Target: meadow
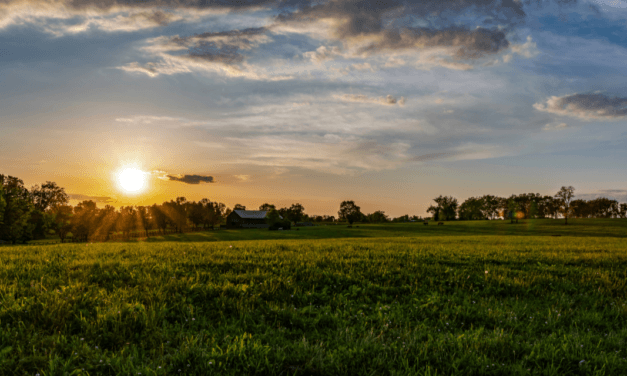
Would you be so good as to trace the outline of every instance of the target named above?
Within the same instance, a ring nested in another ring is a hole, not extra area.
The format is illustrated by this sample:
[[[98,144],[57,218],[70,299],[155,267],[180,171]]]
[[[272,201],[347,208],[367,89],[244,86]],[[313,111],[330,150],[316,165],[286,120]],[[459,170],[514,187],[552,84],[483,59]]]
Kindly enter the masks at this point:
[[[0,375],[461,375],[627,375],[627,221],[618,220],[574,220],[568,227],[555,220],[538,220],[512,225],[503,221],[450,222],[442,226],[411,224],[365,225],[351,229],[341,226],[302,228],[298,231],[224,230],[150,238],[146,241],[84,244],[0,246]]]

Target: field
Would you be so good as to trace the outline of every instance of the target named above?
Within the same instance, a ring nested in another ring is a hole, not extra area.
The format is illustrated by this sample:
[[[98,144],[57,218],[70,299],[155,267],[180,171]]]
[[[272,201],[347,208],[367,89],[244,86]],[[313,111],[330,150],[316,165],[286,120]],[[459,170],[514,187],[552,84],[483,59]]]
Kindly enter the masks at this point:
[[[302,228],[298,231],[221,231],[154,238],[140,242],[0,247],[0,374],[14,375],[510,375],[627,375],[627,222],[622,220],[576,220],[564,227],[561,221],[538,220],[514,225],[501,221],[459,222],[440,226],[416,224],[369,225],[351,229],[341,226]]]

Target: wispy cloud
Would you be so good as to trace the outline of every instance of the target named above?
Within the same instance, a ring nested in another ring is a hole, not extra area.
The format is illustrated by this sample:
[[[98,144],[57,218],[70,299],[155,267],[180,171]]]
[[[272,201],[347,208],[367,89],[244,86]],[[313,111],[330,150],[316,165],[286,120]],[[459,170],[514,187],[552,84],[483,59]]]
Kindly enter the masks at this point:
[[[627,97],[611,97],[598,93],[592,94],[576,94],[561,96],[552,96],[543,103],[535,103],[533,107],[537,110],[554,114],[575,117],[584,120],[608,120],[621,119],[627,116]]]
[[[169,181],[173,181],[196,185],[202,183],[214,183],[215,181],[213,176],[192,174],[170,174],[164,171],[159,170],[155,170],[149,173],[161,180]]]
[[[366,95],[360,94],[346,94],[342,95],[336,95],[335,97],[343,101],[351,102],[364,103],[384,105],[391,106],[396,105],[403,106],[405,103],[405,98],[401,97],[398,99],[392,95],[388,95],[384,97],[370,97]]]

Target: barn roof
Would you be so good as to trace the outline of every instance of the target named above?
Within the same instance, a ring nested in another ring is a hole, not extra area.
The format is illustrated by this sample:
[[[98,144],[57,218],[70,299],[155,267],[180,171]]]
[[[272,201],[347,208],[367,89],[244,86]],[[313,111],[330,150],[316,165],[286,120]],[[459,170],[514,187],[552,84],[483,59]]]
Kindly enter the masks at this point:
[[[266,215],[267,211],[263,210],[236,210],[232,211],[234,212],[239,216],[244,219],[264,219]]]

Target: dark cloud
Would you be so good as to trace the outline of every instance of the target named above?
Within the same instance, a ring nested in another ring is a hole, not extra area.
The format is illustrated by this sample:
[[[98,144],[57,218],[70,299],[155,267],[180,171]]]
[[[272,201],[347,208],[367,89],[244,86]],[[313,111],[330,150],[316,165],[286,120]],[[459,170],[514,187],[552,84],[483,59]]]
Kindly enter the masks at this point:
[[[193,175],[168,175],[166,176],[169,180],[182,182],[188,184],[199,184],[202,182],[209,183],[213,183],[215,179],[211,176]]]
[[[437,30],[424,28],[406,28],[399,31],[395,30],[382,32],[382,38],[366,47],[361,51],[366,52],[372,52],[382,50],[391,50],[421,48],[438,47],[458,47],[455,57],[462,59],[470,59],[483,57],[484,55],[496,53],[508,47],[509,43],[503,31],[499,30],[491,30],[479,27],[473,30],[454,27],[441,30]]]
[[[228,65],[241,63],[246,57],[238,51],[243,50],[249,50],[256,46],[260,40],[264,38],[267,31],[265,28],[250,28],[242,30],[234,30],[222,32],[210,32],[183,37],[173,37],[170,41],[175,44],[189,47],[189,52],[188,56],[195,59],[201,59],[206,61],[222,63]]]
[[[88,9],[93,8],[106,10],[117,7],[142,8],[147,8],[160,7],[173,9],[180,8],[205,9],[242,9],[279,4],[283,2],[268,0],[71,0],[66,3],[74,9]]]
[[[319,3],[302,5],[295,11],[285,12],[277,17],[277,23],[306,23],[321,20],[334,21],[334,36],[345,43],[358,43],[360,39],[373,39],[362,51],[372,53],[384,50],[414,49],[429,47],[459,47],[457,58],[471,59],[498,52],[510,45],[504,34],[510,28],[522,22],[525,16],[523,2],[511,0],[430,0],[414,1],[392,0],[388,1],[372,0],[336,0]],[[464,15],[473,15],[473,20],[470,26],[468,20],[458,19]],[[415,27],[418,20],[422,24],[427,26]],[[464,23],[468,26],[458,26]]]
[[[74,200],[81,201],[89,200],[93,201],[97,203],[109,203],[114,202],[114,199],[110,197],[102,196],[92,196],[81,194],[68,194],[70,200]]]
[[[584,120],[595,119],[617,119],[627,116],[627,97],[610,97],[603,94],[576,94],[559,97],[555,96],[550,97],[545,103],[538,103],[534,104],[534,108],[541,111],[562,115],[577,117]]]

